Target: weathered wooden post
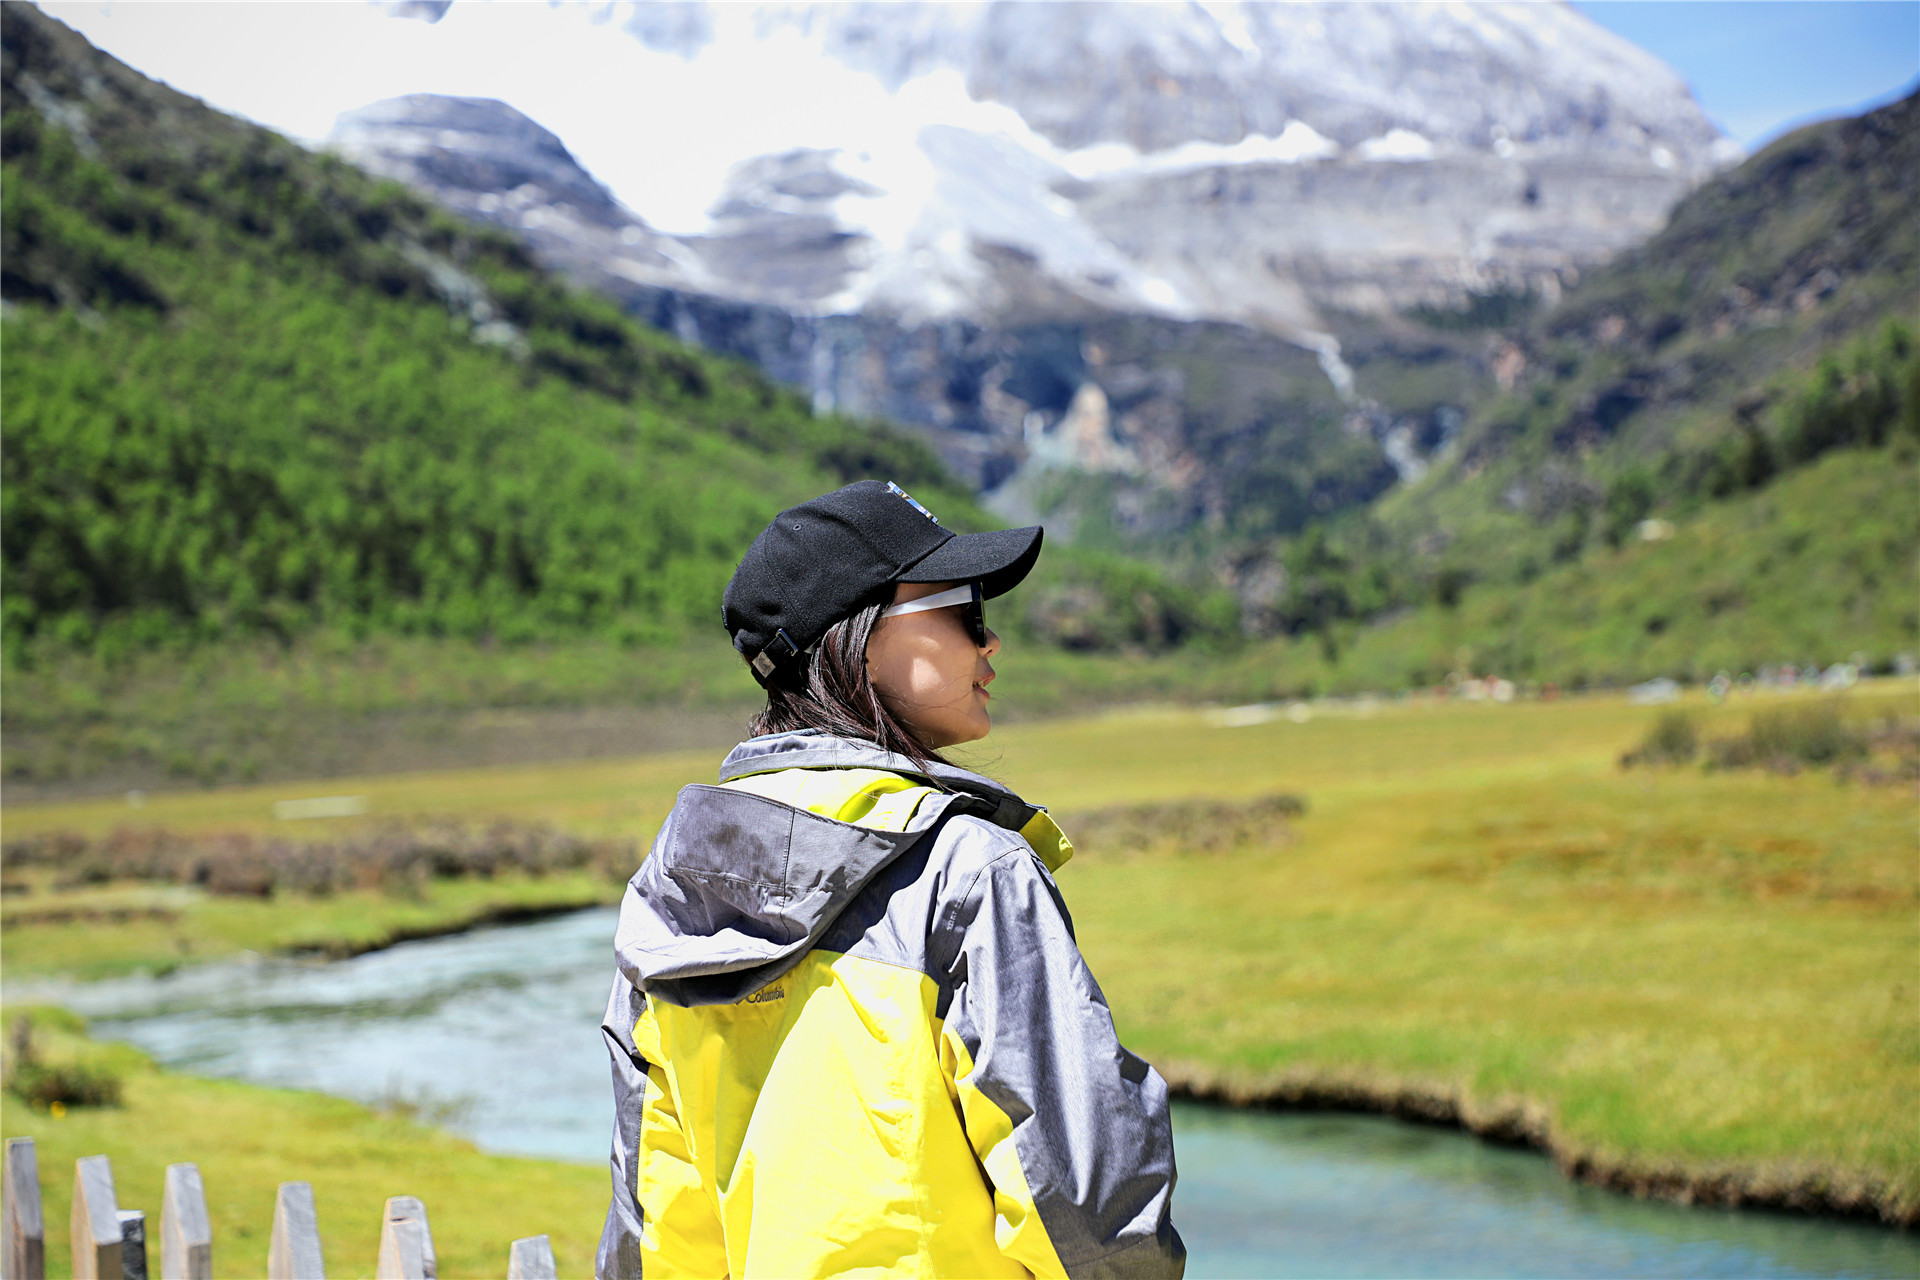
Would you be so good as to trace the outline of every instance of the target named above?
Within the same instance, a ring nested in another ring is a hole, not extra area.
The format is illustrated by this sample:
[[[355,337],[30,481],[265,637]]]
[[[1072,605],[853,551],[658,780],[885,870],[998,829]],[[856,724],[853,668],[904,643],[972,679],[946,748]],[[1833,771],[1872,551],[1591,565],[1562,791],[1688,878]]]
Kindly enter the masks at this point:
[[[436,1280],[437,1266],[425,1205],[415,1196],[396,1196],[388,1199],[385,1205],[376,1280]]]
[[[161,1216],[161,1280],[212,1280],[210,1223],[202,1180],[195,1163],[177,1163],[166,1167]]]
[[[149,1271],[147,1263],[145,1213],[138,1210],[118,1210],[116,1214],[121,1232],[121,1271],[119,1280],[148,1280]]]
[[[45,1280],[45,1253],[42,1205],[37,1170],[37,1155],[32,1137],[8,1139],[5,1150],[5,1219],[4,1280]]]
[[[268,1280],[325,1280],[325,1271],[311,1184],[307,1182],[285,1182],[278,1187],[267,1269]]]
[[[533,1236],[512,1241],[507,1274],[508,1280],[557,1280],[557,1269],[548,1234]]]
[[[125,1269],[124,1234],[117,1203],[109,1158],[103,1154],[77,1159],[70,1222],[73,1277],[77,1280],[122,1280]]]

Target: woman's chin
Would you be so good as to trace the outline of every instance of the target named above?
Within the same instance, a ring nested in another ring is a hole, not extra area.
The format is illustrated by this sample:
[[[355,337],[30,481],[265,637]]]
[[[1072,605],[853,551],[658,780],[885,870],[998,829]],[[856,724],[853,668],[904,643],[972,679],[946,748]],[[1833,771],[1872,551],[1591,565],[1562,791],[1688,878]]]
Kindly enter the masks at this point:
[[[936,729],[921,736],[923,744],[933,750],[940,750],[973,742],[988,736],[992,726],[990,716],[982,706],[975,714],[940,726]]]

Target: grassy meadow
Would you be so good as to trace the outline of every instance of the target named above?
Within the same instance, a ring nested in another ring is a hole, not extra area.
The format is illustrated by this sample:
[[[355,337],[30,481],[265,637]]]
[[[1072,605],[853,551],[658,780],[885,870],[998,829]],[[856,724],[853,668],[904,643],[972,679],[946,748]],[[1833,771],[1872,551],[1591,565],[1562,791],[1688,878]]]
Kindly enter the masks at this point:
[[[1811,1181],[1864,1195],[1910,1218],[1920,1203],[1920,1130],[1905,1120],[1920,1111],[1920,890],[1913,787],[1845,787],[1826,774],[1619,769],[1615,758],[1656,714],[1612,699],[1576,705],[1410,707],[1359,718],[1214,731],[1149,721],[1099,734],[1042,728],[1008,746],[1009,771],[1039,794],[1105,804],[1136,799],[1146,780],[1119,763],[1152,743],[1155,789],[1234,794],[1283,789],[1309,800],[1290,842],[1215,857],[1107,858],[1093,848],[1062,879],[1090,960],[1109,992],[1128,1043],[1174,1077],[1228,1097],[1359,1095],[1447,1099],[1462,1116],[1549,1142],[1564,1161],[1583,1161],[1632,1183],[1723,1176],[1758,1189]],[[1707,732],[1732,732],[1745,716],[1733,708],[1709,714]],[[1856,711],[1883,700],[1913,709],[1912,690],[1856,699]]]
[[[1084,946],[1129,1045],[1196,1091],[1238,1098],[1440,1099],[1470,1123],[1549,1144],[1562,1162],[1655,1190],[1717,1179],[1766,1196],[1806,1188],[1910,1222],[1920,1199],[1920,1088],[1920,861],[1913,786],[1840,782],[1831,772],[1619,767],[1663,712],[1610,696],[1507,704],[1407,700],[1312,704],[1239,728],[1216,712],[1156,708],[1007,727],[963,755],[1072,821],[1072,814],[1195,797],[1240,801],[1284,792],[1307,803],[1275,838],[1209,854],[1085,845],[1060,878]],[[597,1174],[477,1155],[450,1136],[424,1137],[335,1101],[143,1072],[131,1077],[126,1108],[32,1116],[9,1098],[5,1131],[41,1136],[49,1188],[61,1183],[68,1154],[102,1149],[141,1165],[195,1157],[236,1205],[222,1222],[264,1233],[277,1179],[312,1176],[318,1186],[378,1185],[427,1197],[445,1258],[484,1263],[511,1238],[502,1216],[448,1212],[496,1193],[507,1170],[539,1169],[545,1200],[537,1228],[586,1235],[601,1209]],[[517,903],[611,900],[618,886],[586,876],[436,882],[414,897],[371,891],[319,899],[221,900],[182,886],[20,884],[10,870],[1,952],[9,985],[35,975],[168,967],[187,959],[450,926]],[[716,753],[692,752],[539,767],[414,774],[152,795],[137,813],[122,800],[8,807],[7,839],[55,829],[98,834],[134,820],[184,832],[305,830],[311,837],[377,821],[496,817],[645,840],[681,784],[712,776]],[[1683,704],[1708,738],[1738,734],[1757,710],[1813,697],[1767,693]],[[1913,682],[1877,681],[1845,695],[1846,715],[1864,721],[1920,710]],[[335,793],[366,796],[365,818],[276,823],[274,801]],[[200,1110],[163,1145],[157,1115],[178,1098]],[[326,1141],[260,1138],[324,1119]],[[323,1222],[362,1211],[322,1196]]]

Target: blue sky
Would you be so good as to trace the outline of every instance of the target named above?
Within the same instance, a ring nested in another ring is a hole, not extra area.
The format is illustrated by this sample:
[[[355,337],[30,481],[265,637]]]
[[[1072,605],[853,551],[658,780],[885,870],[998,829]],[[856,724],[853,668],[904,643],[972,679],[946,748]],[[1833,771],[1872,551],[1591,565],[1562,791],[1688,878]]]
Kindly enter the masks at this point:
[[[1659,56],[1686,79],[1708,115],[1749,151],[1803,122],[1848,114],[1897,96],[1920,76],[1920,0],[1576,0],[1574,7],[1594,21]]]

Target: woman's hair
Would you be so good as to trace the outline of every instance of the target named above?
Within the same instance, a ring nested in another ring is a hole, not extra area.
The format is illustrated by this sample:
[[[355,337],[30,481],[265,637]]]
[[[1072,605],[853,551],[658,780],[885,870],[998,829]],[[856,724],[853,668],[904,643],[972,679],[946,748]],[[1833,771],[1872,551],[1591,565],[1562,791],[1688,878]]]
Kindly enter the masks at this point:
[[[871,604],[829,628],[809,654],[802,686],[769,685],[767,706],[749,722],[749,733],[757,735],[811,729],[836,736],[867,740],[892,753],[906,757],[923,769],[945,760],[927,747],[883,704],[869,677],[866,662],[866,648],[886,602]]]

